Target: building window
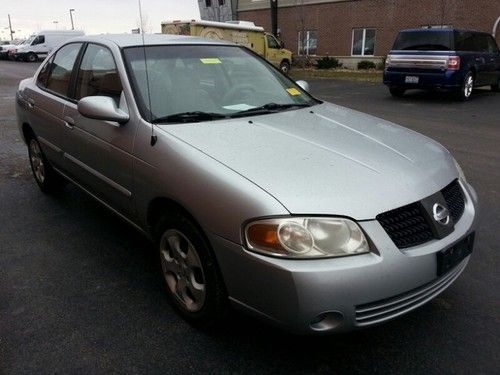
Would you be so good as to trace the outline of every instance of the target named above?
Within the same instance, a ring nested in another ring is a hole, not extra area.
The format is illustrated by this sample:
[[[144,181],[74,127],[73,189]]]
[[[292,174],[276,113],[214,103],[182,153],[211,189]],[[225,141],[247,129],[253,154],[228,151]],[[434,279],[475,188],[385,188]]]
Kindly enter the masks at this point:
[[[308,30],[303,32],[299,30],[298,37],[298,55],[316,55],[317,51],[317,36],[316,31],[312,31]]]
[[[211,5],[211,0],[205,0],[205,3],[206,7],[211,7],[212,3]]]
[[[223,6],[225,2],[225,0],[218,0],[218,2],[219,6]]]
[[[354,56],[374,56],[374,49],[376,32],[375,29],[353,29],[352,45],[352,49],[351,54]]]

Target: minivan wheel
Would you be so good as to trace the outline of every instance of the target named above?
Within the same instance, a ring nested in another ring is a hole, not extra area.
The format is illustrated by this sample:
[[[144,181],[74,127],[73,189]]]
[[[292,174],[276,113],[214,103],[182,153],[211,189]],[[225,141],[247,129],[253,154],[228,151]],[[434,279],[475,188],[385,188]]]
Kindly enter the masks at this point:
[[[390,94],[394,97],[403,97],[406,90],[402,88],[398,87],[391,87],[389,88]]]
[[[156,242],[159,253],[162,274],[170,301],[174,308],[189,322],[200,327],[209,327],[214,325],[225,315],[227,303],[227,294],[217,264],[209,246],[202,233],[192,222],[182,215],[176,214],[172,216],[165,216],[159,221],[156,231]]]
[[[472,71],[469,71],[466,75],[463,81],[462,85],[460,89],[457,93],[457,98],[462,101],[466,101],[469,100],[472,94],[473,89],[474,85],[474,75]]]
[[[28,53],[28,55],[26,57],[26,61],[31,62],[36,62],[38,58],[36,54],[31,52],[32,53]]]
[[[52,193],[59,192],[66,182],[50,165],[42,151],[38,141],[34,136],[29,139],[28,148],[28,152],[30,164],[34,178],[41,190],[45,193]]]

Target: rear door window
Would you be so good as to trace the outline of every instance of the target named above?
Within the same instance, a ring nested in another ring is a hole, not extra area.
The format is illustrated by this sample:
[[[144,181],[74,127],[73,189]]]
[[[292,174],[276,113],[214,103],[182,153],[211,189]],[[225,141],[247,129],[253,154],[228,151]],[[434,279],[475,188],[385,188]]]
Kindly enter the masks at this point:
[[[477,49],[476,41],[473,33],[470,32],[458,31],[456,32],[455,33],[455,46],[456,51],[464,51],[462,52],[470,51],[468,52],[476,51]]]
[[[410,31],[399,33],[393,46],[393,50],[411,50],[434,51],[447,51],[453,49],[453,41],[452,32],[448,31]]]
[[[488,52],[489,48],[488,46],[488,42],[487,35],[485,34],[480,34],[478,33],[474,35],[474,40],[476,48],[475,51],[482,52]]]
[[[62,48],[58,50],[50,65],[50,70],[47,79],[46,88],[55,93],[66,97],[68,94],[69,85],[74,65],[82,44],[80,43],[72,43],[62,47]]]

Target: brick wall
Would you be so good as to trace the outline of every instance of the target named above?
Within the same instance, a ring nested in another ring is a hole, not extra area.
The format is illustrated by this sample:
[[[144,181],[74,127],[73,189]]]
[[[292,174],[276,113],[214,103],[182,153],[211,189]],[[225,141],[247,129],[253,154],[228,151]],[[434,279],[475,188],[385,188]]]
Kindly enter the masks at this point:
[[[280,8],[278,16],[278,26],[281,31],[280,37],[285,43],[286,48],[297,54],[298,31],[302,29],[300,25],[304,24],[305,30],[316,30],[318,40],[317,55],[351,56],[352,28],[376,28],[375,56],[385,56],[390,49],[397,33],[401,29],[419,27],[426,25],[450,24],[457,28],[469,29],[491,33],[495,21],[500,15],[500,0],[361,0]],[[238,19],[254,21],[256,25],[262,26],[267,30],[271,30],[271,23],[269,9],[238,12]],[[500,29],[497,33],[497,41],[500,45]]]

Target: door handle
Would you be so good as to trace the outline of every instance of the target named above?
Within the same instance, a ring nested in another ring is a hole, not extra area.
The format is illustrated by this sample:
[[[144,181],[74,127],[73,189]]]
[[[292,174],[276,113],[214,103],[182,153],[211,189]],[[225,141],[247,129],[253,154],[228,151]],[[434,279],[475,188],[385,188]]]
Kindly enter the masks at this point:
[[[69,129],[69,130],[73,130],[75,124],[73,118],[69,117],[70,116],[66,116],[65,115],[64,120],[65,127]]]
[[[27,101],[29,108],[33,109],[35,105],[35,103],[34,99],[30,98],[28,98]]]

